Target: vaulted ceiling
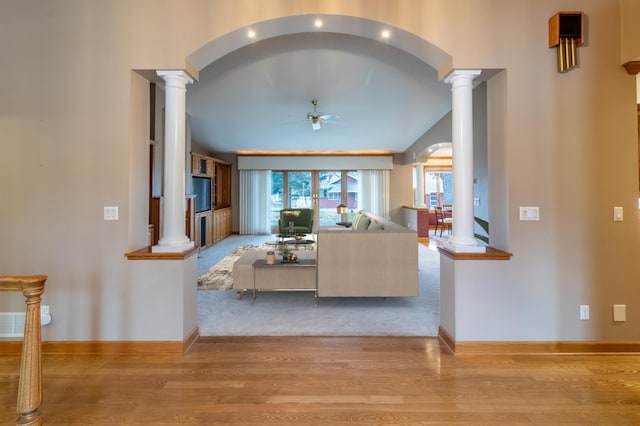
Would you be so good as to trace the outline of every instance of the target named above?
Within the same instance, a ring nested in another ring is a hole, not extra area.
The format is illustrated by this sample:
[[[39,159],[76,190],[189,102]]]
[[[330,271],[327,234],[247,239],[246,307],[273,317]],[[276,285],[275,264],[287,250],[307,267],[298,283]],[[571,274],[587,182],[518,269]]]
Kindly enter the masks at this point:
[[[198,81],[187,88],[187,112],[191,115],[192,139],[213,153],[333,153],[348,152],[371,153],[402,153],[444,116],[451,108],[450,86],[438,79],[436,70],[414,56],[384,42],[358,36],[326,32],[305,32],[296,34],[278,36],[255,42],[226,54],[201,70]],[[313,99],[318,100],[317,110],[331,116],[332,120],[320,123],[320,129],[314,131],[306,114],[313,111]]]

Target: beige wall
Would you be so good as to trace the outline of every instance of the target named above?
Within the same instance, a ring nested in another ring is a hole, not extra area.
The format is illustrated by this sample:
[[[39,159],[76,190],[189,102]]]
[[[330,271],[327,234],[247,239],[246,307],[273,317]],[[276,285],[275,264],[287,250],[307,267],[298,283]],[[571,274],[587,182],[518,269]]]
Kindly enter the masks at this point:
[[[44,273],[50,275],[44,302],[51,305],[54,322],[44,329],[44,340],[122,340],[142,338],[128,330],[128,324],[140,325],[175,296],[171,291],[151,291],[148,298],[131,297],[159,278],[157,289],[170,286],[169,277],[190,277],[188,262],[159,277],[156,270],[131,274],[132,263],[122,257],[126,251],[141,246],[146,234],[145,210],[148,125],[145,121],[145,81],[131,70],[184,68],[188,56],[207,43],[248,24],[288,15],[326,13],[353,15],[400,27],[438,46],[452,56],[452,66],[503,70],[487,82],[487,119],[490,197],[498,207],[491,207],[492,236],[515,255],[509,262],[483,264],[474,283],[473,263],[449,275],[473,289],[474,304],[459,300],[465,316],[449,322],[463,328],[462,337],[468,340],[637,340],[640,315],[640,262],[636,261],[640,250],[635,79],[623,70],[620,57],[638,56],[637,41],[621,47],[621,11],[617,0],[544,0],[534,1],[492,0],[369,0],[301,2],[262,0],[253,2],[169,0],[160,7],[152,0],[96,2],[24,0],[0,3],[0,49],[3,59],[0,114],[0,193],[2,197],[0,274]],[[588,42],[579,49],[579,68],[565,74],[557,74],[555,50],[547,48],[547,19],[559,10],[583,10],[588,18]],[[167,336],[151,321],[148,325],[150,337],[177,340],[196,315],[184,310],[193,295],[183,294],[177,307],[168,311],[183,325]],[[541,206],[540,222],[519,222],[518,206]],[[613,303],[627,304],[627,323],[613,325],[610,312]],[[106,223],[102,218],[104,205],[120,206],[120,221]],[[13,310],[23,302],[17,297],[2,295],[0,311]],[[640,14],[632,0],[623,0],[631,14],[624,16],[624,23],[637,22]],[[591,321],[578,321],[578,304],[591,304]],[[625,222],[612,222],[613,206],[624,206]],[[392,210],[408,200],[402,195],[393,199]],[[404,170],[398,170],[402,180],[411,182]]]
[[[640,3],[636,0],[621,0],[621,30],[622,38],[621,63],[625,63],[632,60],[636,61],[640,60],[640,25],[638,25],[638,16],[640,16]]]

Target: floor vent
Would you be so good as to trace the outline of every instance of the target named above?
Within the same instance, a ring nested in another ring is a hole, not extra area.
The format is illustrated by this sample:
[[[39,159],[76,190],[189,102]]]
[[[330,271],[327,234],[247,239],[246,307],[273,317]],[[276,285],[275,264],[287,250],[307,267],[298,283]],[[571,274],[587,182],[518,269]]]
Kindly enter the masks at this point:
[[[24,312],[20,313],[0,313],[0,337],[23,337],[24,333],[25,319],[26,315]]]
[[[5,337],[23,337],[26,318],[26,312],[0,312],[0,338]],[[50,324],[52,319],[49,305],[40,305],[40,325],[43,326]]]

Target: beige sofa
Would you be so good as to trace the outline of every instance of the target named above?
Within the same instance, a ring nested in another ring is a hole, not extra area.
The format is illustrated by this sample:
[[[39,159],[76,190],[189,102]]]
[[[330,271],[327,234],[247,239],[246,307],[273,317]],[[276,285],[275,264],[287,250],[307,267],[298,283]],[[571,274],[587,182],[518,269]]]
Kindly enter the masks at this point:
[[[357,227],[355,217],[353,228],[335,227],[319,227],[317,237],[317,275],[318,297],[373,297],[418,296],[418,244],[416,232],[384,218],[365,211],[360,212],[371,222],[364,230],[361,222]]]

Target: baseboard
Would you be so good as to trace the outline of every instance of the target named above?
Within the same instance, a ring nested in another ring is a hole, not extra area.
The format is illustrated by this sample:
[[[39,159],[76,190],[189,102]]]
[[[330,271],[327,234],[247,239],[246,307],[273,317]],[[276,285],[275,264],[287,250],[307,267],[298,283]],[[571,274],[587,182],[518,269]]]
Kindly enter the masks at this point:
[[[198,339],[200,337],[199,332],[199,328],[200,327],[196,326],[183,342],[183,348],[182,352],[183,354],[188,352],[192,347]]]
[[[199,337],[199,330],[197,326],[187,337],[184,341],[42,341],[42,355],[53,354],[128,354],[184,354],[192,347]],[[22,340],[18,341],[0,341],[0,355],[19,355],[22,351]]]
[[[438,333],[438,338],[440,342],[441,346],[443,346],[450,351],[454,353],[455,353],[456,345],[455,339],[452,338],[442,326],[439,326]]]
[[[610,341],[490,341],[455,341],[443,328],[439,327],[439,339],[442,345],[457,355],[489,355],[546,354],[640,354],[640,342]]]

